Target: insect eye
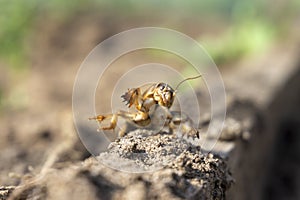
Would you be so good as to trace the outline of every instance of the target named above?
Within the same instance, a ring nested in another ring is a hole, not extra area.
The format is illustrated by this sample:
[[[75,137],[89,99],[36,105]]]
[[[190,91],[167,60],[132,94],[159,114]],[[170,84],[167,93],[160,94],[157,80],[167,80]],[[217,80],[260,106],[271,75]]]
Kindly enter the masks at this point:
[[[161,89],[159,90],[164,90],[165,86],[163,85],[162,84],[159,88]]]

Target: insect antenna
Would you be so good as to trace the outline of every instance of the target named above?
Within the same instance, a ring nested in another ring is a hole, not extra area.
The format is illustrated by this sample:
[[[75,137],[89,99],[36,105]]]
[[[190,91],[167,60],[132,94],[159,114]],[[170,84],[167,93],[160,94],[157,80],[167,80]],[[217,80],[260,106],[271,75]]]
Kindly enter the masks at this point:
[[[178,88],[182,83],[183,83],[188,80],[191,80],[196,79],[202,77],[201,73],[200,75],[194,77],[190,77],[185,79],[178,83],[175,89],[176,92]]]

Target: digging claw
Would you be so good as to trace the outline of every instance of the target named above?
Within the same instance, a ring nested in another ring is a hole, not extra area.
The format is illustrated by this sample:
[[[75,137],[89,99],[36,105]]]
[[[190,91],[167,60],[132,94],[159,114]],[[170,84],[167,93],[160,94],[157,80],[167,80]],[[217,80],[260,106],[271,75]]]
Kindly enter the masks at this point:
[[[101,115],[99,115],[95,117],[91,117],[87,119],[92,120],[96,120],[101,122],[102,121],[106,118],[105,117]]]

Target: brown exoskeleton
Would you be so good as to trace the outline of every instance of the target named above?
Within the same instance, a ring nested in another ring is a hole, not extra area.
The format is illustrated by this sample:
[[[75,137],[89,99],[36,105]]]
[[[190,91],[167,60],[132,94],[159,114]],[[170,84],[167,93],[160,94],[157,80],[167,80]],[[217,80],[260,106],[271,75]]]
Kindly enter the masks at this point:
[[[98,129],[103,130],[108,130],[115,129],[117,122],[119,117],[129,120],[140,126],[146,126],[150,124],[151,120],[149,112],[150,112],[150,108],[154,105],[158,105],[165,108],[167,114],[168,124],[170,128],[174,128],[171,127],[181,123],[182,116],[178,116],[178,112],[170,112],[169,109],[173,104],[176,94],[177,88],[184,82],[188,80],[195,79],[201,77],[201,75],[185,79],[178,84],[175,90],[169,85],[165,83],[152,84],[152,85],[142,93],[140,88],[133,88],[129,89],[125,94],[121,96],[128,107],[135,106],[136,112],[129,112],[121,110],[115,113],[103,115],[97,115],[99,116],[89,118],[89,120],[96,120],[101,123],[104,119],[110,119],[110,123],[109,126],[101,127]],[[198,138],[198,132],[193,128],[187,126],[183,126],[188,132],[193,131]],[[191,121],[186,115],[184,119],[188,122]],[[124,132],[118,135],[120,136],[124,136]]]

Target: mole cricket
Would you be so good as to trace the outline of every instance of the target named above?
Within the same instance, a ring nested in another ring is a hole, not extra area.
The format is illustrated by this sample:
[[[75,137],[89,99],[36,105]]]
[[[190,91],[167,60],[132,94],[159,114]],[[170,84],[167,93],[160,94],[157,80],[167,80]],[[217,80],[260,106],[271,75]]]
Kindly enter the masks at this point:
[[[151,123],[150,108],[155,105],[158,105],[163,108],[166,113],[166,122],[164,126],[168,126],[170,130],[172,130],[182,123],[181,131],[189,136],[195,136],[199,139],[199,134],[198,130],[192,127],[192,120],[187,116],[177,111],[171,111],[169,110],[173,104],[177,91],[179,86],[186,81],[196,79],[202,77],[202,75],[198,75],[198,76],[187,78],[178,83],[174,90],[171,86],[166,83],[162,82],[153,84],[149,87],[143,92],[142,92],[140,87],[128,89],[126,93],[121,96],[128,107],[129,108],[134,105],[136,111],[131,112],[120,110],[115,113],[108,114],[102,115],[98,115],[94,117],[90,117],[89,120],[95,120],[100,123],[107,119],[111,119],[109,125],[101,127],[97,130],[114,130],[117,124],[118,117],[121,117],[128,121],[133,123],[139,126],[144,127]],[[124,131],[120,131],[118,136],[122,137],[126,134]]]

